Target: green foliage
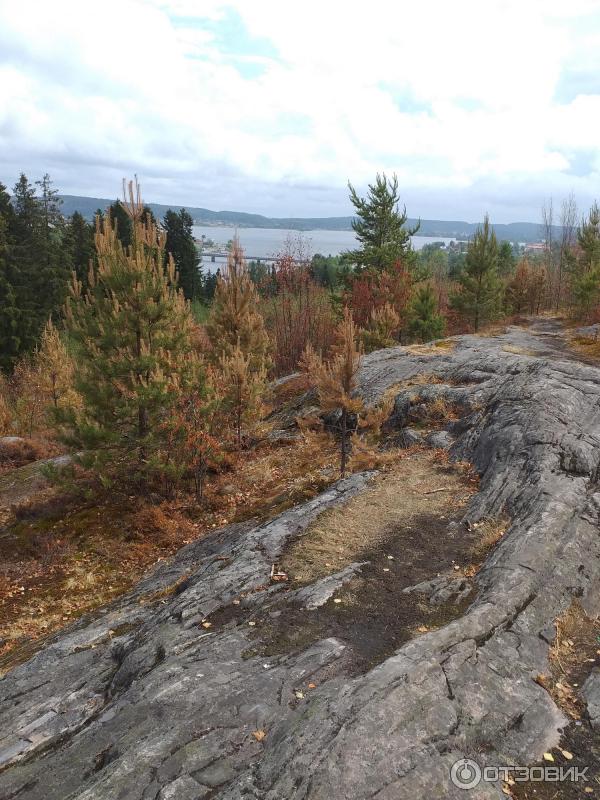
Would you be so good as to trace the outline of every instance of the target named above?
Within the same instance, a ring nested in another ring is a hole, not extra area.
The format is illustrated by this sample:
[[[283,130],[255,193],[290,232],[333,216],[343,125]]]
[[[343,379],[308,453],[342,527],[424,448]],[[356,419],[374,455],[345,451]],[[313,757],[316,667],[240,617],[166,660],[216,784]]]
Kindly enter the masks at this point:
[[[23,173],[15,186],[12,208],[4,188],[0,186],[0,250],[0,282],[2,289],[0,296],[0,330],[4,339],[0,357],[2,369],[10,369],[22,354],[33,350],[49,316],[59,317],[66,293],[71,265],[70,255],[66,242],[66,228],[60,209],[60,202],[47,174],[37,184],[40,191],[39,195]]]
[[[256,288],[250,277],[239,240],[235,239],[229,251],[227,266],[224,274],[219,276],[209,318],[206,327],[212,347],[212,360],[214,365],[219,365],[224,357],[231,357],[236,349],[240,349],[244,356],[250,356],[250,370],[260,371],[266,367],[269,343],[263,319],[258,309],[258,296]]]
[[[516,265],[516,261],[512,245],[509,241],[504,241],[499,245],[498,252],[498,272],[501,277],[508,277],[514,273]]]
[[[171,210],[167,211],[164,217],[163,227],[166,233],[166,251],[172,255],[175,263],[179,278],[179,284],[186,298],[190,300],[196,299],[201,295],[202,279],[201,272],[199,268],[200,260],[198,249],[194,240],[192,229],[193,219],[183,207],[178,213]]]
[[[349,266],[345,264],[343,256],[337,256],[316,254],[312,257],[310,266],[312,276],[320,285],[333,291],[339,287],[344,281],[344,276],[349,272]]]
[[[94,237],[94,226],[88,223],[85,219],[79,212],[74,212],[67,225],[66,243],[70,253],[71,265],[78,279],[85,286],[87,282],[90,266],[95,254]]]
[[[384,270],[392,267],[399,262],[414,263],[414,254],[411,248],[410,236],[417,232],[419,225],[412,229],[406,228],[407,216],[405,206],[401,212],[399,206],[398,179],[395,174],[390,180],[383,174],[377,174],[375,184],[369,184],[367,198],[361,198],[349,183],[350,198],[358,217],[351,223],[357,239],[361,245],[359,249],[347,253],[347,258],[355,263],[357,271],[372,268],[378,270]]]
[[[175,264],[171,258],[164,264],[165,238],[151,221],[145,222],[141,200],[130,185],[130,202],[124,206],[131,220],[131,247],[125,248],[110,214],[105,218],[96,236],[97,264],[91,275],[89,287],[84,292],[80,281],[74,280],[67,308],[68,332],[76,348],[75,386],[83,398],[84,412],[63,414],[63,421],[67,427],[67,441],[79,451],[83,451],[82,463],[105,477],[117,472],[138,479],[142,486],[166,440],[163,424],[179,393],[201,383],[200,369],[191,347],[192,320],[189,306],[176,286]]]
[[[600,266],[600,208],[595,202],[590,210],[587,220],[583,220],[578,232],[578,242],[581,249],[581,254],[579,260],[582,273]]]
[[[488,216],[486,215],[483,225],[479,227],[468,247],[464,268],[458,278],[461,288],[459,292],[452,295],[450,299],[451,306],[467,319],[477,332],[481,324],[493,320],[498,316],[501,306],[502,286],[498,274],[498,246],[496,236],[490,225]]]
[[[419,288],[413,301],[411,308],[410,320],[408,329],[410,335],[418,337],[422,342],[426,342],[436,338],[440,338],[443,334],[445,325],[443,317],[437,311],[437,305],[432,286],[426,285]]]

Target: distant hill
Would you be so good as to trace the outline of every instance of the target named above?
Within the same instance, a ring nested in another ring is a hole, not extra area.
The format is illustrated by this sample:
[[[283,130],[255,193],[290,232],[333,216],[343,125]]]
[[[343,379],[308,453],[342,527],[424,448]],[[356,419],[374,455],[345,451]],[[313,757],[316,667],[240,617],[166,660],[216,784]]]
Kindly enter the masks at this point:
[[[235,211],[213,211],[199,207],[185,206],[197,225],[212,226],[230,226],[296,230],[300,231],[321,230],[350,230],[353,217],[291,218],[272,218],[261,215]],[[478,224],[461,221],[421,220],[419,235],[467,240],[475,233]],[[540,241],[540,225],[535,223],[516,222],[505,224],[494,224],[493,226],[499,239],[504,240],[524,242]],[[70,195],[60,195],[63,202],[63,213],[68,216],[77,211],[87,218],[91,220],[98,209],[104,209],[114,201],[106,198],[83,197]],[[176,204],[168,205],[149,203],[150,208],[158,218],[162,218],[169,208],[178,209],[182,206]],[[413,226],[417,220],[411,219],[409,223]]]

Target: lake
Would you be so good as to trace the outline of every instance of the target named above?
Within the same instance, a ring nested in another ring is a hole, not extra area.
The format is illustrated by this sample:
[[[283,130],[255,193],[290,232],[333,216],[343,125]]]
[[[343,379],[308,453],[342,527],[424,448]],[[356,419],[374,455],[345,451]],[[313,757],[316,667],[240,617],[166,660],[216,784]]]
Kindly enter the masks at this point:
[[[215,244],[224,246],[237,232],[242,246],[248,259],[271,257],[282,251],[288,238],[295,240],[300,236],[309,255],[317,253],[324,255],[339,255],[342,251],[356,248],[356,240],[353,231],[341,231],[319,230],[301,232],[293,230],[256,228],[212,227],[193,225],[193,235],[199,239],[202,235],[213,240]],[[412,236],[413,249],[418,250],[428,243],[442,241],[447,244],[454,239],[440,237]],[[210,269],[211,265],[210,258],[204,258],[204,265]],[[219,260],[214,265],[215,270],[219,265]]]

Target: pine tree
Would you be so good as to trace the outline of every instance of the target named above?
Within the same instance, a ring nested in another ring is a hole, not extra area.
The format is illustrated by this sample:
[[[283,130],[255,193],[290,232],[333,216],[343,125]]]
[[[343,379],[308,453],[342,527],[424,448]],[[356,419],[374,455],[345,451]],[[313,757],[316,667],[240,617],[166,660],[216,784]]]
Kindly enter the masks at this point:
[[[465,265],[460,274],[458,280],[461,288],[459,292],[451,296],[450,301],[452,307],[469,320],[474,330],[478,330],[481,324],[496,318],[500,310],[502,286],[498,276],[498,248],[496,236],[490,225],[488,216],[486,215],[483,225],[479,227],[469,245],[465,261]]]
[[[47,406],[54,410],[62,406],[68,406],[75,407],[80,405],[80,399],[74,391],[74,377],[75,367],[73,359],[66,347],[58,329],[53,325],[52,320],[48,320],[42,334],[40,345],[35,354],[34,362],[39,374],[39,386]]]
[[[337,329],[337,340],[331,358],[325,363],[312,352],[306,353],[303,360],[311,371],[311,376],[317,388],[320,406],[323,411],[339,413],[340,459],[340,476],[345,477],[349,450],[350,431],[349,424],[351,415],[357,415],[365,408],[362,400],[354,395],[357,385],[357,375],[361,361],[361,351],[357,345],[357,334],[351,312],[345,307],[343,317]]]
[[[138,186],[129,184],[129,201],[123,204],[131,222],[132,246],[125,248],[119,239],[116,225],[109,214],[102,222],[98,221],[95,239],[98,263],[91,273],[89,288],[84,292],[80,281],[74,279],[67,309],[68,332],[76,345],[76,388],[83,398],[84,412],[78,416],[71,414],[68,420],[75,434],[69,439],[74,446],[85,451],[84,463],[102,473],[103,463],[112,462],[111,469],[126,468],[131,474],[132,468],[143,485],[154,465],[154,458],[164,444],[164,422],[179,394],[197,385],[200,380],[198,363],[192,351],[192,320],[189,306],[175,284],[175,266],[172,258],[164,265],[165,237],[151,221],[144,222],[144,210]]]
[[[94,242],[94,226],[88,222],[77,210],[71,217],[67,226],[67,245],[70,255],[71,265],[79,281],[86,287],[91,263],[95,253]]]
[[[221,380],[222,405],[231,422],[234,431],[236,447],[239,451],[242,446],[244,430],[250,429],[260,418],[262,410],[262,397],[265,391],[266,379],[266,370],[264,365],[258,369],[252,367],[253,358],[252,353],[245,353],[238,343],[231,353],[222,355],[220,364]]]
[[[407,220],[406,207],[400,212],[399,205],[398,180],[396,174],[389,180],[385,174],[377,174],[375,183],[369,185],[366,199],[359,196],[353,186],[349,183],[350,199],[356,211],[357,217],[351,224],[361,247],[345,254],[347,259],[355,263],[357,272],[370,268],[381,271],[388,269],[400,262],[410,264],[414,262],[414,254],[411,248],[410,237],[416,233],[419,228],[419,223],[413,228],[406,227]]]
[[[60,316],[67,294],[71,267],[69,251],[66,245],[66,231],[61,209],[62,202],[53,186],[49,175],[45,174],[41,180],[35,182],[39,189],[38,207],[41,224],[41,248],[37,255],[36,288],[41,290],[39,298],[38,335],[40,334],[49,316]]]
[[[179,278],[179,284],[183,291],[186,298],[190,300],[196,299],[200,296],[202,283],[202,276],[199,268],[200,260],[197,248],[194,239],[192,230],[193,220],[189,213],[183,207],[178,213],[171,210],[167,211],[164,217],[163,227],[166,233],[166,251],[171,254],[174,259]]]
[[[393,346],[396,342],[394,336],[400,325],[400,317],[389,303],[385,303],[382,307],[372,309],[370,320],[366,329],[362,329],[360,336],[367,354],[375,350]]]
[[[593,269],[600,266],[600,208],[597,203],[593,203],[587,218],[583,220],[578,231],[578,242],[581,252],[580,256],[578,260],[580,266],[581,272],[585,273]]]
[[[221,365],[223,357],[228,358],[239,349],[249,360],[250,369],[259,372],[268,366],[267,356],[269,348],[269,342],[263,319],[258,309],[258,297],[256,289],[250,277],[239,241],[236,236],[229,253],[225,273],[218,279],[210,315],[206,326],[208,335],[211,342],[213,363]]]
[[[0,183],[0,370],[9,371],[14,364],[20,350],[20,335],[21,315],[17,300],[17,296],[14,284],[15,280],[11,249],[11,225],[14,215],[9,196],[4,186]]]
[[[444,319],[437,311],[437,306],[435,296],[432,288],[429,284],[419,288],[413,301],[411,312],[411,319],[409,325],[409,334],[416,336],[423,342],[442,337],[444,329]]]

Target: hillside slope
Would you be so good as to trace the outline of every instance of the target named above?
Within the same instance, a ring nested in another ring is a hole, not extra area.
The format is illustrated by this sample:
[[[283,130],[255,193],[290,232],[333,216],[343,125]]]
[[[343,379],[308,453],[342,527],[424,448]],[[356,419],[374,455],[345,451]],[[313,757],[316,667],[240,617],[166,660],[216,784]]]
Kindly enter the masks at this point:
[[[432,487],[414,479],[364,473],[352,476],[316,498],[263,524],[230,526],[186,547],[126,596],[94,618],[75,623],[1,681],[0,797],[23,800],[196,800],[200,798],[257,799],[465,798],[466,793],[450,781],[451,765],[465,756],[490,765],[535,763],[571,729],[565,706],[535,678],[552,671],[550,644],[557,638],[556,619],[577,604],[593,619],[600,611],[599,467],[600,463],[600,369],[577,361],[565,348],[552,323],[490,337],[456,336],[453,348],[394,348],[367,355],[361,374],[361,391],[370,404],[391,391],[397,398],[391,423],[406,437],[408,422],[432,401],[454,408],[445,432],[429,444],[450,447],[451,460],[472,462],[480,478],[478,492],[464,485],[464,506],[454,496],[461,494],[460,464],[432,467]],[[383,610],[360,613],[371,592],[361,591],[365,580],[374,591],[379,581],[390,614],[385,625],[398,625],[398,643],[364,654],[370,626],[377,625]],[[479,565],[469,569],[464,559],[478,531],[503,518],[509,527]],[[340,539],[324,558],[340,558],[324,578],[315,565],[325,528]],[[418,625],[402,614],[416,592],[422,609],[444,608]],[[298,571],[304,563],[304,580],[269,582],[273,564]],[[349,564],[351,537],[373,536],[371,550]],[[413,499],[430,500],[431,516],[401,517]],[[499,786],[482,782],[470,797],[498,798]],[[417,556],[420,541],[426,541],[430,556],[429,581]],[[422,464],[426,451],[416,448],[399,469]],[[383,504],[387,510],[379,533],[374,529]],[[445,568],[438,560],[449,547]]]

